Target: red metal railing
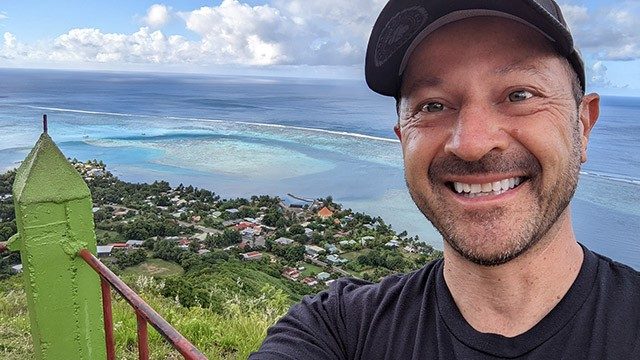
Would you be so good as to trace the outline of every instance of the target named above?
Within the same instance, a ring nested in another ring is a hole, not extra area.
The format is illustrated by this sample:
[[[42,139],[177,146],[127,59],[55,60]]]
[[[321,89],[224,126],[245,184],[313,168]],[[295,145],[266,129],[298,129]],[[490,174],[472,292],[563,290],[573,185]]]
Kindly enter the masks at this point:
[[[1,242],[0,243],[0,253],[1,253],[8,250],[6,244],[7,243]]]
[[[107,348],[107,360],[115,360],[115,342],[113,336],[113,325],[110,286],[112,287],[131,305],[136,313],[137,319],[138,341],[139,360],[149,360],[147,323],[150,323],[186,360],[196,360],[207,359],[204,355],[156,312],[141,298],[116,275],[97,259],[89,250],[84,249],[79,252],[79,256],[83,258],[100,276],[103,304],[104,325]]]

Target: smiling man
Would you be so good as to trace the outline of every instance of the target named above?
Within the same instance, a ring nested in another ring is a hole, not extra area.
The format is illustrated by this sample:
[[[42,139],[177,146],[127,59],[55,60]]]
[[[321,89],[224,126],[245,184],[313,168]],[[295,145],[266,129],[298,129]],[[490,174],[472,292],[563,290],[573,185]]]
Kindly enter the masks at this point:
[[[585,79],[583,64],[558,6],[552,0],[465,1],[390,0],[373,28],[367,55],[366,73],[368,85],[376,92],[397,98],[398,122],[394,129],[403,147],[406,183],[417,206],[441,233],[445,241],[444,259],[428,264],[417,272],[389,277],[375,285],[352,279],[339,280],[329,291],[305,299],[269,330],[267,339],[252,359],[594,359],[640,359],[640,274],[579,245],[572,228],[569,204],[576,188],[581,164],[587,160],[586,150],[591,129],[598,118],[599,98],[596,94],[584,95]]]

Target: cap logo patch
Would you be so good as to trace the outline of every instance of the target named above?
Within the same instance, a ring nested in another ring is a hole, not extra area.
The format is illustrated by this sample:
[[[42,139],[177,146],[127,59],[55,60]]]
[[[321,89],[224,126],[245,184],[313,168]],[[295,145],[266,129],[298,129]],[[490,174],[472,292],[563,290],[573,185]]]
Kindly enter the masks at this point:
[[[381,32],[376,45],[374,57],[376,67],[379,67],[386,63],[396,52],[419,32],[427,22],[428,14],[425,8],[421,6],[414,6],[398,13],[389,20]]]

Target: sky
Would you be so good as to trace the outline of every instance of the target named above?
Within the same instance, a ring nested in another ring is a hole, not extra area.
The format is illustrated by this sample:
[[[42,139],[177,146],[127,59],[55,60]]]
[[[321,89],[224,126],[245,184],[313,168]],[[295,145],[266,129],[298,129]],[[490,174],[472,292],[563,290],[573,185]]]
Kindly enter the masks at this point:
[[[202,73],[233,75],[297,76],[329,78],[362,78],[364,53],[372,25],[387,0],[217,0],[213,1],[177,0],[163,2],[140,0],[64,0],[0,0],[0,68],[31,68]],[[559,2],[586,63],[588,90],[613,95],[640,96],[640,0],[560,0]]]

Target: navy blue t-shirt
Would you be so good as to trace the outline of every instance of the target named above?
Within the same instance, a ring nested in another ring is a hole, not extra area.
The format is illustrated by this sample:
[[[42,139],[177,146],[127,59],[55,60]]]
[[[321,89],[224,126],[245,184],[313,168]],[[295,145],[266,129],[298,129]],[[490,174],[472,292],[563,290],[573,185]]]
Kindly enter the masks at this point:
[[[640,359],[640,273],[584,248],[584,262],[577,278],[565,296],[550,313],[529,331],[512,338],[477,331],[468,324],[459,311],[444,281],[442,260],[435,261],[413,273],[388,277],[376,284],[354,279],[341,279],[335,282],[329,290],[304,299],[290,309],[289,313],[268,330],[267,337],[259,350],[249,357],[254,360],[273,359],[319,360],[338,359],[550,359]]]

